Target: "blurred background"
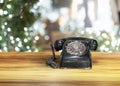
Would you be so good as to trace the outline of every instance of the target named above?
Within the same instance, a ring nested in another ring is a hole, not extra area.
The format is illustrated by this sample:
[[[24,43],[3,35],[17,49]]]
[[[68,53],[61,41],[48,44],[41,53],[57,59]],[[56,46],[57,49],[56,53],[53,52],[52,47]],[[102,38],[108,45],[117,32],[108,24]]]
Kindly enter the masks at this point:
[[[105,52],[116,52],[120,51],[120,29],[119,25],[120,19],[120,0],[0,0],[0,52],[37,52],[51,50],[49,45],[52,41],[52,43],[57,39],[68,37],[86,37],[93,38],[97,40],[99,44],[98,50],[96,51]]]

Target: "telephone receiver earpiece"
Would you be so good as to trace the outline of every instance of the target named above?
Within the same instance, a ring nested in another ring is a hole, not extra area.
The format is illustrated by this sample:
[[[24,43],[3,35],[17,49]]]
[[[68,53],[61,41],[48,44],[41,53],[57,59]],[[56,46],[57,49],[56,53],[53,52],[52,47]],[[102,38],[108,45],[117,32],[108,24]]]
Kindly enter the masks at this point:
[[[50,59],[54,57],[50,57],[46,62],[46,64],[51,66],[53,68],[58,68],[58,67],[56,63],[55,61],[54,63],[54,60]]]

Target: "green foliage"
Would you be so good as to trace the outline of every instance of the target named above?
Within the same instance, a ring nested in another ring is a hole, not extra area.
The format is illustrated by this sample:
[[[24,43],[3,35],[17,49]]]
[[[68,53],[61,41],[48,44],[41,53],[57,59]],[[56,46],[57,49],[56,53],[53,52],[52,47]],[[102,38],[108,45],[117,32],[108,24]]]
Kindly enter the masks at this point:
[[[0,41],[0,45],[1,51],[15,51],[14,48],[17,47],[21,50],[18,51],[25,51],[29,50],[24,47],[29,46],[32,48],[33,42],[32,43],[32,38],[29,32],[30,32],[32,31],[28,28],[30,27],[31,27],[36,20],[41,16],[39,15],[41,14],[37,13],[36,14],[31,11],[31,10],[33,7],[39,0],[3,0],[3,3],[0,3],[0,9],[1,7],[0,12],[1,10],[0,17],[0,37],[2,37],[2,39]],[[16,42],[16,39],[19,38],[22,43],[22,47],[18,47],[18,42]],[[26,42],[28,43],[24,42],[24,38],[25,38],[29,41]],[[7,50],[4,50],[4,47],[7,47]],[[26,32],[24,29],[24,28],[27,28]],[[13,39],[11,40],[10,37],[13,37]],[[13,42],[15,43],[11,43],[11,41],[15,41]],[[27,35],[24,33],[28,33],[28,35]]]

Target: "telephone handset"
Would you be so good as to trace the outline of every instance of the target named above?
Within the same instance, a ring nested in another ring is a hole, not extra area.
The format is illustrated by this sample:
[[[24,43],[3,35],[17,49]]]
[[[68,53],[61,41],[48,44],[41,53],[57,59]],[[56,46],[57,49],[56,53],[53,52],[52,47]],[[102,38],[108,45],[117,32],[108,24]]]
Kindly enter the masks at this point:
[[[59,67],[62,68],[92,68],[92,64],[90,50],[96,50],[98,45],[97,41],[94,39],[85,38],[81,37],[69,37],[71,38],[66,38],[57,40],[53,43],[55,44],[51,44],[51,48],[52,50],[53,56],[51,57],[46,61],[47,65],[49,65],[53,68],[58,68],[58,66],[56,62],[55,61],[56,59],[55,54],[55,50],[57,51],[62,50],[60,57],[60,62]]]

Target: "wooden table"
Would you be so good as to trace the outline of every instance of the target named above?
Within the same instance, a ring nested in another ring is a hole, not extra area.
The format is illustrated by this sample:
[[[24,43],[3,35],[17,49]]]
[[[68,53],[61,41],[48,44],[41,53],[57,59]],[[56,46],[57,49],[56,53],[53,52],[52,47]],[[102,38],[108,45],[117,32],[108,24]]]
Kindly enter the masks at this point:
[[[0,86],[88,86],[120,86],[120,53],[108,53],[92,52],[92,55],[93,67],[91,70],[85,69],[53,69],[48,66],[46,66],[45,62],[47,58],[51,55],[51,52],[30,53],[21,53],[23,52],[17,53],[18,52],[12,53],[12,52],[10,53],[0,53]],[[59,53],[55,53],[58,55],[59,55]]]

